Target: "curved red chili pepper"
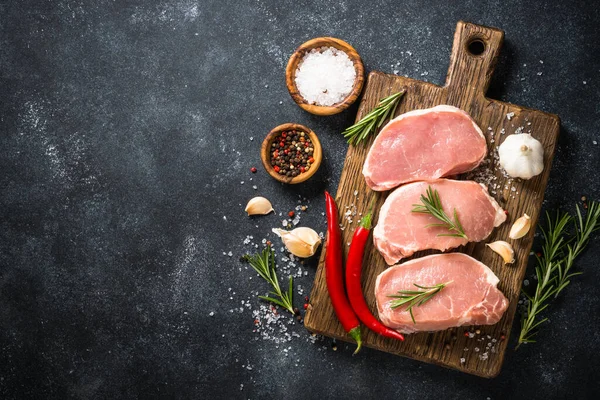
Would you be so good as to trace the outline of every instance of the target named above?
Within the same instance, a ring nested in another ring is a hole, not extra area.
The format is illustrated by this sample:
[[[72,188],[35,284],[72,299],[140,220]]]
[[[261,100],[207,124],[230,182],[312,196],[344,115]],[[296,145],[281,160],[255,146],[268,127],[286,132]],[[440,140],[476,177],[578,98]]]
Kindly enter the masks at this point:
[[[325,263],[326,279],[329,295],[335,312],[340,322],[343,326],[346,332],[356,341],[358,346],[354,353],[355,354],[360,350],[362,343],[360,327],[360,323],[351,306],[346,295],[344,287],[344,278],[342,266],[342,252],[341,237],[338,219],[338,212],[336,204],[333,198],[325,191],[327,223],[328,223],[328,231]]]
[[[346,264],[346,286],[349,300],[353,309],[356,313],[359,319],[371,330],[384,336],[404,341],[404,336],[400,333],[384,325],[374,317],[367,304],[364,297],[361,284],[362,264],[365,247],[371,228],[371,219],[372,211],[362,218],[360,225],[355,231],[351,242]]]

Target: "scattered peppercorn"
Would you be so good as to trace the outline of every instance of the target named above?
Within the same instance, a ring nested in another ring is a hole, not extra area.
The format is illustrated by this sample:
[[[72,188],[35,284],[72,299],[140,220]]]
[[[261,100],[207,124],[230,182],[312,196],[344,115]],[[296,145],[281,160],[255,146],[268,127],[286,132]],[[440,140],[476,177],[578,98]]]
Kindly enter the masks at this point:
[[[305,172],[310,169],[310,164],[314,163],[314,159],[312,156],[314,152],[314,148],[312,142],[309,137],[302,132],[292,130],[282,132],[275,138],[271,147],[271,151],[270,164],[278,174],[289,177],[295,177]]]
[[[293,218],[295,214],[294,211],[290,211],[288,214],[289,217],[292,218]]]
[[[257,168],[255,167],[251,167],[251,169],[250,169],[252,173],[256,173],[257,172]]]
[[[469,332],[465,331],[464,334],[465,337],[469,337],[469,335],[470,337]]]
[[[308,307],[308,303],[305,303],[303,307],[304,307],[305,311]]]

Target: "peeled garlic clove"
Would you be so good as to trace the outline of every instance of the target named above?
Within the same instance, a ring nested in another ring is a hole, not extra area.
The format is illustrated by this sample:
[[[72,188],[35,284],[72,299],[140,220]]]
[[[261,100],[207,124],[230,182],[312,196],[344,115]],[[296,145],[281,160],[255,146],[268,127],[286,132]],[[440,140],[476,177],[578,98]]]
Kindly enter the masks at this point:
[[[248,203],[245,209],[249,216],[252,215],[264,215],[268,214],[273,211],[272,205],[269,200],[263,197],[258,196],[251,199]]]
[[[495,252],[501,256],[506,264],[511,264],[515,262],[514,251],[511,245],[504,241],[497,241],[492,243],[487,244],[485,245],[489,247]]]
[[[285,246],[289,252],[296,256],[303,258],[309,257],[315,254],[316,251],[321,242],[319,235],[312,229],[305,227],[299,227],[291,231],[287,231],[282,229],[274,228],[271,230],[281,238]]]
[[[509,235],[510,239],[517,239],[521,238],[527,234],[530,229],[531,225],[531,219],[528,215],[524,213],[523,216],[517,219],[511,228]]]

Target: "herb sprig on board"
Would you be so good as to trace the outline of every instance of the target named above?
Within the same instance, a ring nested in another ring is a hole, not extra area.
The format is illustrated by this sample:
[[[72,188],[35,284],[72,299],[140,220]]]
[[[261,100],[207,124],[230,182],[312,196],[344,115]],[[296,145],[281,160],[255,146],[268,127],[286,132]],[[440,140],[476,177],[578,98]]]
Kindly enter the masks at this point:
[[[401,99],[405,92],[405,90],[403,90],[380,100],[378,106],[356,123],[345,130],[342,134],[347,139],[349,144],[356,145],[365,140],[375,129],[380,128],[387,119],[394,116],[397,107]]]
[[[412,308],[420,306],[424,304],[432,298],[451,282],[447,282],[431,286],[424,286],[413,283],[413,285],[422,290],[399,290],[396,295],[389,295],[390,298],[396,298],[390,304],[391,309],[395,309],[404,305],[408,305],[407,309],[410,313],[413,323],[416,324]]]
[[[413,204],[412,212],[428,214],[443,222],[438,224],[429,224],[425,227],[446,227],[449,231],[453,231],[456,233],[439,234],[436,236],[443,236],[460,237],[468,240],[468,238],[464,231],[464,229],[460,223],[456,210],[455,208],[453,214],[453,219],[450,218],[443,209],[438,191],[429,186],[425,194],[420,196],[421,204]]]
[[[546,212],[547,222],[546,228],[540,227],[544,239],[541,255],[536,255],[536,271],[537,283],[535,292],[532,296],[522,290],[528,300],[527,307],[521,318],[521,328],[517,348],[522,344],[535,342],[534,338],[540,325],[546,322],[549,318],[540,318],[540,313],[545,310],[553,299],[557,297],[570,283],[573,277],[582,274],[582,272],[571,272],[574,261],[582,252],[589,242],[591,234],[599,229],[600,209],[600,204],[594,201],[590,203],[585,218],[578,205],[576,209],[576,218],[565,212],[557,212],[554,218]],[[574,233],[568,232],[572,226]]]
[[[287,292],[283,292],[280,286],[276,273],[274,252],[269,245],[263,251],[254,255],[246,255],[243,257],[263,279],[267,281],[271,285],[274,290],[269,293],[276,297],[262,296],[257,296],[261,299],[278,305],[289,311],[294,316],[296,313],[293,306],[293,279],[291,275],[289,278],[289,284]]]

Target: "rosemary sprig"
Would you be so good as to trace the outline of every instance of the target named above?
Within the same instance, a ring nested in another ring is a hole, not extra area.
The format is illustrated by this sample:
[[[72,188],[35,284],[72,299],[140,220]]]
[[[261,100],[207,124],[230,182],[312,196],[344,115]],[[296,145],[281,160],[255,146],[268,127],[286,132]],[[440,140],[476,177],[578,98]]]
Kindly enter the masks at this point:
[[[429,224],[425,227],[446,227],[449,231],[453,231],[457,233],[438,234],[437,236],[442,236],[461,237],[468,240],[463,228],[458,219],[456,209],[454,209],[453,216],[453,220],[447,215],[442,206],[438,191],[429,186],[426,192],[427,196],[421,195],[420,199],[422,204],[413,204],[412,212],[429,214],[433,216],[444,223],[436,224]]]
[[[348,139],[348,143],[352,145],[358,144],[366,139],[375,129],[380,128],[386,119],[395,115],[395,112],[401,98],[404,94],[406,90],[401,90],[401,91],[380,100],[378,106],[365,116],[358,122],[348,128],[342,133],[344,137]]]
[[[570,283],[570,278],[574,276],[582,274],[582,272],[569,273],[575,259],[584,250],[588,243],[591,234],[600,228],[597,221],[600,217],[600,205],[595,202],[591,202],[584,221],[581,211],[577,205],[576,209],[577,219],[576,218],[575,241],[573,245],[567,244],[567,255],[564,264],[559,264],[558,269],[557,285],[558,291],[555,296]]]
[[[425,289],[423,290],[399,290],[397,295],[388,295],[388,297],[397,299],[390,302],[390,308],[395,309],[408,304],[407,310],[410,312],[411,318],[414,324],[416,324],[412,309],[415,306],[420,306],[428,301],[438,293],[447,285],[452,281],[431,286],[423,286],[413,283],[413,285],[420,289]]]
[[[524,343],[535,343],[534,337],[537,333],[536,329],[549,318],[539,319],[540,313],[548,307],[551,300],[557,297],[570,283],[570,279],[574,276],[579,275],[583,272],[570,272],[576,257],[580,255],[589,242],[590,235],[599,229],[600,209],[600,204],[596,202],[591,202],[588,209],[587,216],[583,218],[580,208],[576,206],[577,218],[573,218],[570,214],[558,212],[554,218],[547,212],[547,228],[540,227],[544,240],[541,256],[536,255],[536,268],[537,286],[533,296],[521,290],[528,300],[526,310],[521,317],[521,330],[519,336],[517,348]],[[570,226],[574,226],[574,234],[568,232]]]
[[[279,298],[277,298],[266,296],[257,296],[261,299],[278,305],[284,308],[294,315],[296,314],[293,305],[293,279],[291,275],[289,278],[289,286],[287,292],[282,292],[277,278],[275,266],[275,258],[274,253],[270,246],[267,246],[262,252],[251,256],[247,254],[243,257],[263,279],[270,283],[274,290],[269,293]]]

